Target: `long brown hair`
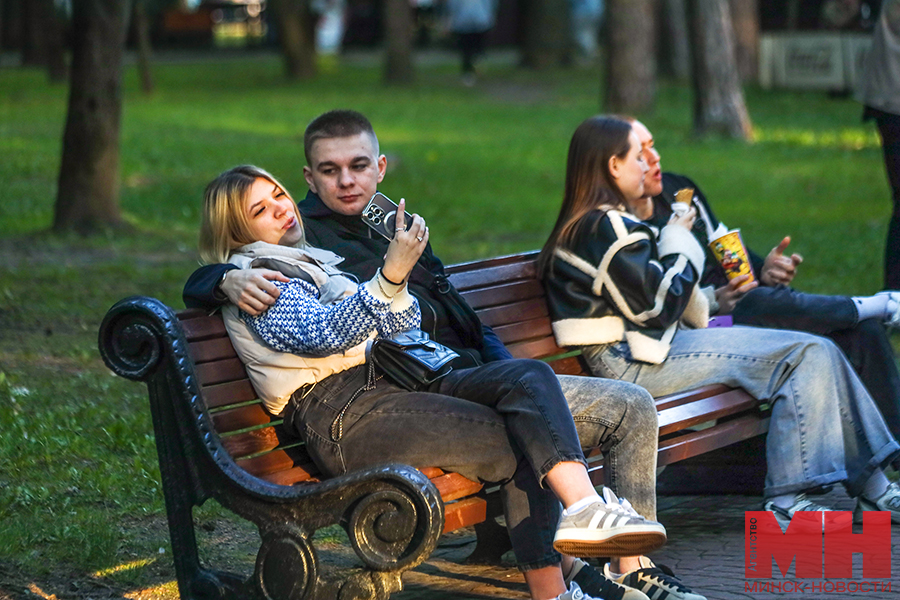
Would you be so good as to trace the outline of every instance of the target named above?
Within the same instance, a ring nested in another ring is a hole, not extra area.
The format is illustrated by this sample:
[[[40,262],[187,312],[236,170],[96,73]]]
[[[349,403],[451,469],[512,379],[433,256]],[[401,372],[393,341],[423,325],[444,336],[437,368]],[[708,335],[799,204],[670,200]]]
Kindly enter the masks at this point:
[[[251,234],[248,219],[244,207],[244,203],[251,187],[257,179],[264,179],[275,185],[290,196],[286,189],[273,175],[258,167],[251,165],[240,165],[222,173],[211,182],[205,190],[199,241],[201,261],[205,264],[226,263],[232,250],[237,247],[257,241]],[[301,229],[301,238],[297,245],[301,246],[305,244],[305,237],[302,232],[302,222],[298,219]]]
[[[580,124],[573,134],[568,151],[564,196],[559,215],[548,240],[543,247],[538,262],[538,271],[541,276],[551,273],[553,254],[556,248],[570,244],[576,233],[580,222],[587,214],[601,206],[625,209],[625,200],[609,170],[609,162],[613,156],[624,158],[630,150],[629,136],[631,132],[631,124],[619,117],[599,115],[589,118]]]

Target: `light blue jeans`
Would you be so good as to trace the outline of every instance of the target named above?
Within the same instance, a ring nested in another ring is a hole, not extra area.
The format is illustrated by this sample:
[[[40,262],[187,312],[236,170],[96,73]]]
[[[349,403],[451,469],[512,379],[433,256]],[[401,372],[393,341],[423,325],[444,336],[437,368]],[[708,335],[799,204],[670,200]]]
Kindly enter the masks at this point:
[[[674,337],[667,360],[657,365],[634,361],[625,342],[583,348],[588,365],[595,375],[636,383],[656,396],[716,383],[742,388],[758,400],[773,403],[766,453],[768,468],[764,493],[766,497],[800,492],[817,486],[843,482],[850,496],[857,496],[874,470],[886,464],[900,453],[900,447],[889,431],[877,407],[838,347],[830,340],[804,333],[736,326],[736,327],[678,331]]]
[[[658,441],[658,417],[653,397],[644,388],[625,382],[593,377],[558,375],[559,382],[571,412],[582,448],[600,448],[603,453],[604,481],[619,497],[628,499],[638,513],[651,520],[656,520],[656,472]]]

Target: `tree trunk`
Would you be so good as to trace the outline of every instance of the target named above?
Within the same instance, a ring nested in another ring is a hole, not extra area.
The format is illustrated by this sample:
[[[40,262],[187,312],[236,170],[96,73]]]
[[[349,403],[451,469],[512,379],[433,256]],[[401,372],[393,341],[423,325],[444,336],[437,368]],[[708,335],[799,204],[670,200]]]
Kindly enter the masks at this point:
[[[642,113],[653,108],[656,90],[655,19],[654,0],[610,0],[607,4],[607,50],[606,89],[604,109],[608,112],[629,113]]]
[[[730,0],[731,11],[736,43],[736,57],[739,74],[743,83],[757,82],[758,78],[759,43],[760,35],[759,12],[758,0]]]
[[[572,49],[569,0],[524,0],[523,5],[523,32],[522,65],[530,68],[541,69],[551,66],[570,64],[572,57]]]
[[[83,233],[122,224],[118,201],[119,183],[119,148],[122,94],[122,63],[130,4],[129,0],[74,0],[73,5],[73,53],[69,99],[53,227],[55,231],[73,230]]]
[[[152,73],[150,66],[151,55],[152,51],[149,32],[149,23],[146,11],[146,0],[134,0],[132,17],[137,44],[137,65],[142,91],[146,94],[151,94],[154,89],[154,85]]]
[[[314,23],[307,0],[269,0],[276,17],[278,35],[284,61],[286,77],[293,80],[302,80],[314,78],[317,72],[314,32]]]
[[[687,9],[685,0],[663,0],[661,8],[660,31],[658,38],[662,42],[657,50],[660,72],[679,81],[687,82],[691,77],[690,56],[690,37],[687,19]]]
[[[692,37],[692,53],[694,100],[694,131],[701,136],[716,132],[732,137],[749,140],[752,134],[750,119],[744,100],[735,55],[735,45],[728,0],[689,0]]]
[[[413,43],[413,32],[412,10],[408,0],[385,0],[384,5],[385,38],[386,48],[384,75],[385,82],[391,84],[406,84],[412,82],[415,77],[412,49]]]

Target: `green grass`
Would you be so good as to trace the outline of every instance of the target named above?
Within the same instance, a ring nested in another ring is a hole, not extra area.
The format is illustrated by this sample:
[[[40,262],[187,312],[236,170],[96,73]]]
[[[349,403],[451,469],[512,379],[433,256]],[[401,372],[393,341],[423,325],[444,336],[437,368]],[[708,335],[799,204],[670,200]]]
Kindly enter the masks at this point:
[[[122,136],[122,209],[133,230],[83,238],[49,236],[65,112],[66,89],[47,85],[43,72],[4,69],[0,82],[0,408],[0,561],[35,575],[68,569],[131,587],[171,580],[164,512],[145,388],[112,376],[101,364],[96,347],[96,330],[108,306],[126,295],[147,294],[179,307],[182,282],[197,263],[195,241],[202,188],[214,175],[237,163],[252,162],[271,170],[299,197],[306,191],[302,176],[302,131],[312,117],[335,106],[359,109],[372,119],[390,163],[382,191],[424,215],[432,228],[434,249],[448,263],[539,248],[558,212],[568,137],[580,121],[598,110],[599,75],[585,68],[539,74],[501,66],[489,67],[476,89],[459,87],[454,65],[422,68],[417,86],[395,89],[381,86],[379,66],[330,64],[315,82],[286,83],[274,57],[155,67],[157,93],[142,97],[133,70],[127,73]],[[806,291],[869,293],[880,288],[883,239],[889,212],[889,196],[876,132],[860,120],[861,109],[855,102],[814,93],[747,91],[758,142],[751,145],[727,140],[696,141],[690,134],[691,95],[684,85],[662,84],[655,115],[639,115],[655,133],[665,168],[695,177],[726,224],[741,227],[748,244],[764,254],[786,234],[794,235],[792,249],[807,256],[796,285]],[[206,519],[224,518],[214,508]]]

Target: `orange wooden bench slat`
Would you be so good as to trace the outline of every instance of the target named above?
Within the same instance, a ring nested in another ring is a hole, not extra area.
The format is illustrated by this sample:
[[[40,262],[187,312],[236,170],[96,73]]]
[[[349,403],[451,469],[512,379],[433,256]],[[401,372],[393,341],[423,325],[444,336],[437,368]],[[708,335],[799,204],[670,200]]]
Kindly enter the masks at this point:
[[[721,384],[714,384],[691,390],[679,392],[656,398],[655,400],[657,411],[661,411],[701,399],[706,398],[727,392],[732,388]]]
[[[234,404],[257,400],[257,395],[249,380],[245,374],[243,379],[213,385],[203,386],[202,391],[204,400],[208,408],[217,408]]]
[[[544,316],[540,318],[491,327],[496,335],[507,345],[538,338],[553,340],[552,335],[552,330],[549,317]]]
[[[225,410],[211,415],[216,431],[221,435],[248,428],[267,424],[271,422],[272,418],[268,412],[263,408],[261,404],[252,404],[237,408]]]
[[[514,358],[543,358],[549,356],[554,356],[565,353],[565,350],[556,345],[555,340],[551,337],[546,337],[527,341],[510,344],[507,348]],[[579,370],[577,374],[581,374],[582,370],[579,363]]]
[[[662,466],[676,462],[727,446],[738,441],[748,439],[768,432],[769,419],[751,415],[745,415],[719,424],[715,427],[685,434],[667,441],[660,441],[658,456],[658,465]]]
[[[536,280],[523,280],[516,282],[472,290],[461,294],[472,308],[476,310],[500,304],[529,299],[543,298],[544,292],[542,284]]]
[[[668,409],[659,413],[659,430],[661,436],[706,422],[755,408],[758,402],[743,390],[735,389],[725,393]]]
[[[482,522],[486,519],[487,509],[487,503],[485,499],[476,497],[468,498],[449,504],[445,506],[445,520],[443,533],[447,533],[463,527]]]
[[[536,265],[534,260],[493,266],[471,271],[454,272],[449,278],[454,285],[461,293],[474,288],[488,286],[500,281],[507,282],[519,279],[534,279],[536,274]]]
[[[483,486],[479,483],[472,481],[457,473],[450,472],[431,479],[440,493],[442,498],[445,503],[469,496],[476,493],[481,490]]]
[[[280,436],[278,432],[279,427],[269,427],[224,437],[221,438],[222,444],[228,452],[235,460],[264,452],[273,450],[280,445]]]
[[[191,342],[218,337],[227,337],[227,332],[225,328],[224,323],[218,315],[199,317],[180,321],[185,335],[188,342]]]
[[[249,473],[257,477],[261,477],[299,467],[306,469],[309,477],[315,477],[320,474],[319,469],[315,467],[304,446],[300,445],[284,449],[280,449],[255,457],[236,461],[236,463]]]
[[[202,387],[231,381],[235,381],[246,377],[245,371],[242,363],[239,358],[235,358],[200,364],[195,366],[195,371]]]
[[[585,374],[581,363],[578,357],[573,356],[547,362],[557,375],[566,375],[585,376]]]
[[[537,319],[548,316],[548,311],[546,303],[543,299],[532,299],[521,302],[517,302],[504,305],[487,308],[477,311],[479,317],[483,323],[491,327],[516,323],[524,320]]]
[[[198,341],[190,344],[190,352],[196,364],[237,357],[237,354],[228,336],[211,339],[202,341]]]

